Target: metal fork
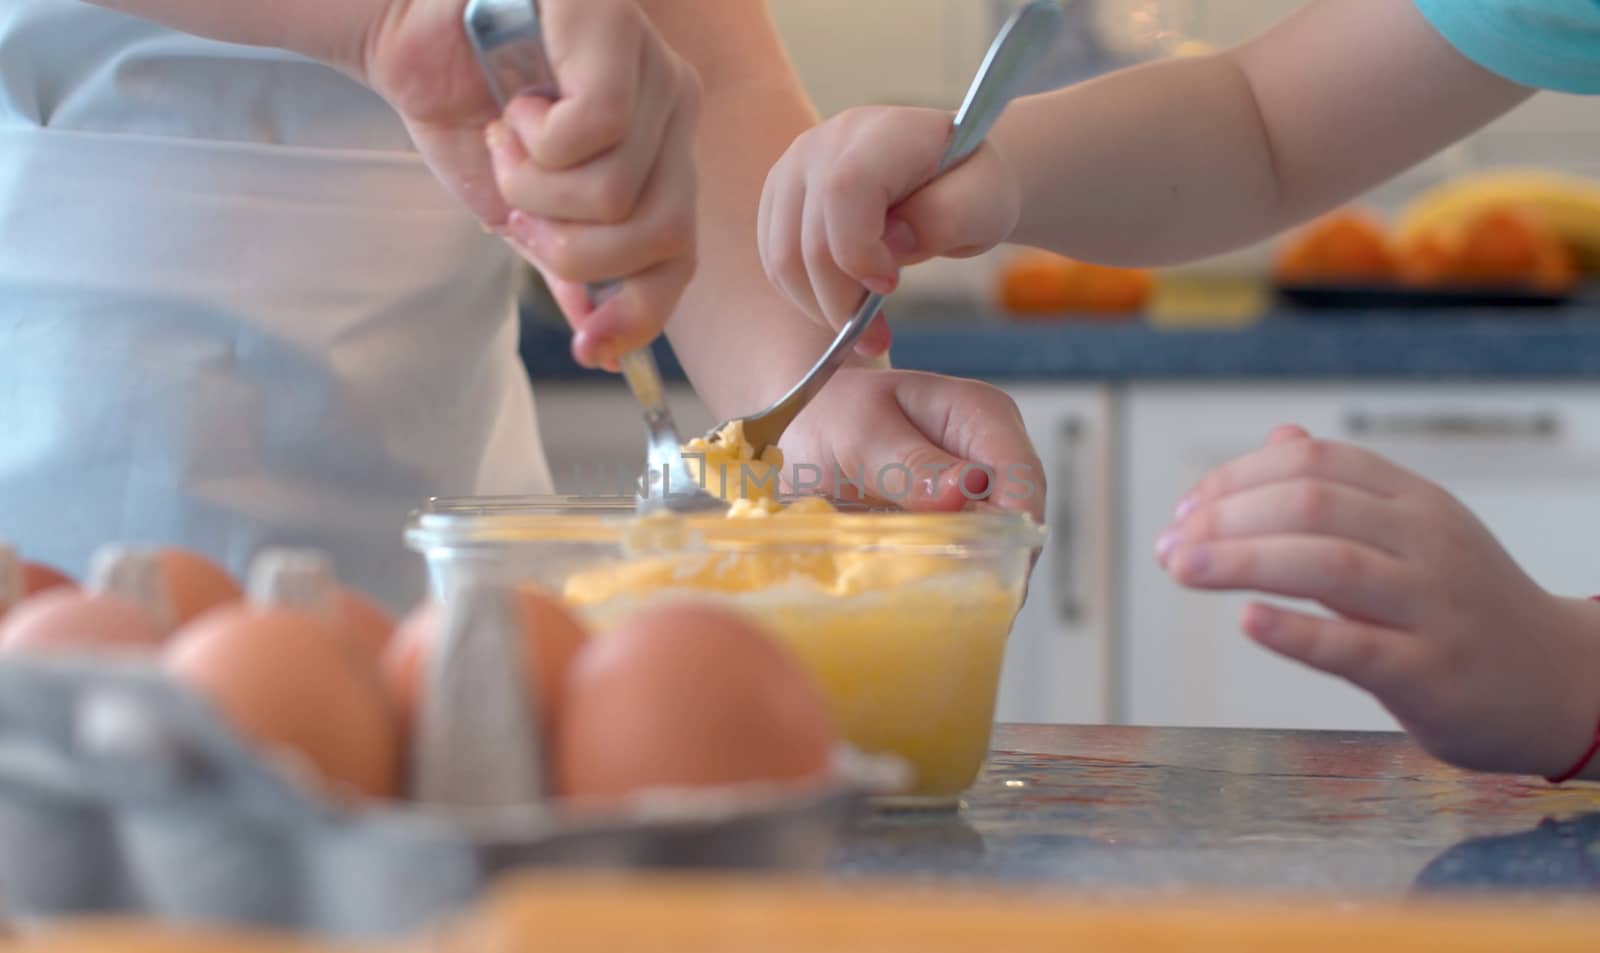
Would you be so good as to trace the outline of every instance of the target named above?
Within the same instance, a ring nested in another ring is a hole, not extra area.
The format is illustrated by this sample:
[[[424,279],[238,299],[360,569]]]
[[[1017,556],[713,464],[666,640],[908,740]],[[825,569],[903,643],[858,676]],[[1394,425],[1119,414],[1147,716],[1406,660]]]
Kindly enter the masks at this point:
[[[491,90],[503,110],[515,96],[527,92],[554,101],[560,92],[542,41],[542,27],[536,0],[470,0],[463,14],[466,31]],[[665,390],[652,349],[648,345],[619,357],[620,370],[642,408],[647,435],[647,472],[641,480],[637,511],[642,515],[664,510],[682,513],[725,511],[728,505],[702,488],[707,477],[702,468],[702,483],[692,480],[684,460],[681,442],[665,398]],[[589,300],[598,308],[621,288],[618,280],[588,284]],[[674,490],[675,474],[683,474],[684,490]]]
[[[1004,26],[992,44],[955,119],[949,144],[938,166],[935,178],[967,159],[979,147],[1016,92],[1019,83],[1053,45],[1065,18],[1057,0],[1033,0],[1016,13]],[[760,413],[719,424],[705,436],[713,444],[721,432],[732,423],[742,423],[743,436],[758,456],[777,441],[802,410],[817,396],[848,357],[851,349],[876,315],[886,296],[870,292],[821,358],[791,391]]]

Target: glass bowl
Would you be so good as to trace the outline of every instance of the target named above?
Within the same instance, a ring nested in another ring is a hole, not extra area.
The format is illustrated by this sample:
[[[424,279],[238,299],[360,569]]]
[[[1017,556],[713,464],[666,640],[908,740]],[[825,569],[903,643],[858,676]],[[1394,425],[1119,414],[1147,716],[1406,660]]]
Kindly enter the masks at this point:
[[[464,579],[535,584],[562,595],[596,631],[660,601],[709,600],[747,612],[782,640],[819,683],[845,741],[868,754],[896,755],[908,763],[915,781],[900,795],[878,799],[880,805],[923,808],[952,806],[977,777],[986,761],[1006,643],[1045,530],[1028,516],[990,508],[940,514],[917,514],[838,505],[818,511],[802,501],[777,514],[636,517],[632,497],[435,499],[410,518],[406,543],[425,558],[434,595],[443,600]]]

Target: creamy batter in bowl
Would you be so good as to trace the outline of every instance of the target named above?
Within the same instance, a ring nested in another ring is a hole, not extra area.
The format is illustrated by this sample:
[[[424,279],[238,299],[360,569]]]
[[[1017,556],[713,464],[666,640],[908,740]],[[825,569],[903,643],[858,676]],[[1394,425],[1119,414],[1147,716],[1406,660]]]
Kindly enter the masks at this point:
[[[941,514],[911,514],[832,505],[818,498],[739,500],[727,515],[636,517],[632,498],[537,498],[436,500],[413,517],[407,531],[408,544],[425,557],[435,595],[443,598],[463,576],[538,584],[563,596],[598,629],[656,602],[689,598],[722,602],[755,616],[787,644],[820,683],[846,740],[865,752],[900,755],[914,771],[914,786],[889,802],[899,806],[948,806],[974,782],[986,759],[1006,643],[1045,530],[1027,516],[994,510]]]

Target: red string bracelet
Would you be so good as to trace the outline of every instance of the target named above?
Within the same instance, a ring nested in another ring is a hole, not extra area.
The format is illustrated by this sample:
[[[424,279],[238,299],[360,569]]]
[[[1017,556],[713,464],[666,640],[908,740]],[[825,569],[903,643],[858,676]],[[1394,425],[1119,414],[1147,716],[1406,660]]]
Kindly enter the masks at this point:
[[[1595,736],[1588,748],[1574,766],[1562,775],[1545,779],[1550,783],[1557,785],[1567,783],[1582,774],[1589,764],[1600,752],[1600,725],[1597,725]],[[1600,602],[1600,596],[1595,596],[1592,601]]]

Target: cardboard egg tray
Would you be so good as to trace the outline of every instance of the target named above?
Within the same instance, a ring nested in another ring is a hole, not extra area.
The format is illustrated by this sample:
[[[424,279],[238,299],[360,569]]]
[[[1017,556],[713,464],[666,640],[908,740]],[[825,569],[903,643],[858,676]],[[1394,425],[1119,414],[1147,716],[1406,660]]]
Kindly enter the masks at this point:
[[[403,936],[464,911],[502,872],[529,867],[681,868],[803,870],[820,868],[869,795],[901,783],[902,765],[842,751],[835,785],[817,794],[766,788],[661,795],[640,801],[626,816],[580,824],[545,804],[467,812],[397,802],[359,809],[336,804],[238,738],[199,697],[145,662],[16,657],[0,662],[0,921],[107,914],[278,928],[353,940]]]

